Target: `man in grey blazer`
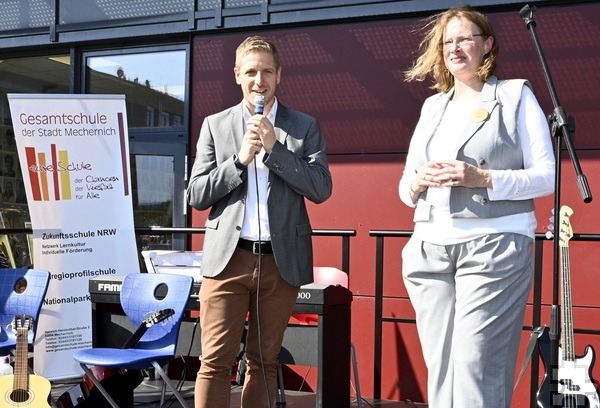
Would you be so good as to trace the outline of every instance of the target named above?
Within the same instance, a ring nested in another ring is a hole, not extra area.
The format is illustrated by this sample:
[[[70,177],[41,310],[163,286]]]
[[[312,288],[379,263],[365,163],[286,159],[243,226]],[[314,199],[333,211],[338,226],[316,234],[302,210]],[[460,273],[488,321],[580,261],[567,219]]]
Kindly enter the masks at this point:
[[[263,37],[248,37],[236,50],[235,77],[242,90],[243,100],[240,104],[205,118],[197,146],[197,156],[191,173],[187,194],[189,204],[199,210],[211,209],[207,220],[203,251],[202,282],[200,294],[200,317],[202,333],[201,366],[196,380],[195,408],[229,408],[230,394],[230,370],[238,352],[246,319],[249,327],[246,342],[247,370],[242,397],[242,408],[257,408],[274,406],[277,378],[277,363],[284,332],[295,303],[299,287],[313,281],[312,229],[305,205],[305,198],[316,203],[324,202],[332,194],[332,181],[327,162],[325,141],[317,121],[308,115],[289,109],[278,103],[274,93],[282,77],[277,48],[271,41]],[[264,113],[259,110],[264,100]]]

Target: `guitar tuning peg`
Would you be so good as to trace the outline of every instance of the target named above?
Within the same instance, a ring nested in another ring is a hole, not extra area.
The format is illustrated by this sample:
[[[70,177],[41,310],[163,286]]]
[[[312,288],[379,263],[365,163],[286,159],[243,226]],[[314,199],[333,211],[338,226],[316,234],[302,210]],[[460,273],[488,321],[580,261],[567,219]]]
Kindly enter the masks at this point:
[[[549,218],[550,224],[545,228],[549,231],[546,232],[546,238],[549,239],[553,239],[554,235],[552,231],[554,231],[555,217],[554,215],[555,211],[553,207],[550,212],[551,212],[552,215]]]

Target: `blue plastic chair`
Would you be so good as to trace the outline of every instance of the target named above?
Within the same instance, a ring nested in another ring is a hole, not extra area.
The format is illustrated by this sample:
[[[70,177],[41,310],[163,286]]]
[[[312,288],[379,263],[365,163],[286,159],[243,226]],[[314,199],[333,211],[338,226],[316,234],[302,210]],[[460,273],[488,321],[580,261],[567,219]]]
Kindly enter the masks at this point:
[[[0,269],[0,355],[9,355],[16,346],[16,335],[12,328],[13,321],[16,315],[25,315],[33,317],[33,326],[28,333],[28,342],[31,346],[35,339],[35,334],[37,326],[37,322],[40,312],[48,287],[50,275],[48,271],[32,269],[11,269]]]
[[[124,312],[134,327],[138,327],[151,316],[162,310],[172,309],[172,315],[168,319],[149,327],[137,344],[130,348],[90,348],[77,351],[72,355],[113,408],[120,408],[114,400],[90,370],[91,365],[117,369],[142,370],[153,367],[160,375],[163,380],[163,391],[161,397],[161,407],[164,401],[165,384],[169,388],[183,407],[187,407],[185,400],[169,378],[163,368],[170,361],[174,358],[182,318],[191,293],[193,281],[192,277],[174,274],[146,273],[132,273],[124,277],[120,294],[120,302]]]

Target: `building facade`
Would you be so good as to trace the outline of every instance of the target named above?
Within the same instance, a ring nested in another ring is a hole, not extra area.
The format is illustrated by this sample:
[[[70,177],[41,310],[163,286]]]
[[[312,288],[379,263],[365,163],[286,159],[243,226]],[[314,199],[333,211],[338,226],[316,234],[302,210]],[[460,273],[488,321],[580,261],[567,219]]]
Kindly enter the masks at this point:
[[[427,84],[404,83],[403,74],[417,54],[419,36],[414,32],[419,22],[430,14],[463,2],[423,0],[388,1],[380,0],[160,0],[132,1],[112,0],[3,0],[0,4],[0,170],[0,212],[5,230],[30,227],[6,94],[15,93],[125,94],[128,115],[134,208],[136,227],[203,227],[207,213],[189,210],[184,199],[186,177],[196,154],[195,145],[203,117],[240,102],[242,96],[233,76],[235,47],[247,36],[259,34],[271,37],[279,47],[284,71],[278,97],[282,103],[318,117],[326,135],[334,186],[333,198],[319,206],[309,206],[314,228],[355,230],[350,247],[350,289],[354,292],[352,339],[357,348],[363,396],[399,400],[425,401],[425,373],[414,325],[414,318],[400,275],[400,251],[407,237],[386,240],[384,280],[379,287],[376,276],[378,256],[373,230],[403,231],[412,229],[412,211],[401,204],[396,193],[408,145],[423,100],[432,93]],[[562,104],[576,120],[576,146],[593,194],[599,185],[600,143],[597,132],[600,102],[600,1],[529,1],[535,8],[536,29]],[[544,110],[552,114],[553,105],[530,29],[519,14],[522,2],[477,0],[469,3],[490,15],[501,49],[498,73],[500,77],[529,79]],[[600,307],[593,285],[596,259],[592,240],[573,244],[575,324],[578,328],[577,345],[600,345],[596,323]],[[552,246],[546,242],[537,290],[531,297],[531,314],[524,323],[523,352],[531,327],[537,323],[547,324],[549,306],[554,302]],[[594,234],[600,227],[594,215],[596,203],[582,204],[567,156],[562,177],[562,198],[574,208],[576,232]],[[140,235],[139,248],[202,249],[202,235]],[[338,240],[318,237],[315,241],[316,264],[340,267]],[[31,264],[26,235],[14,234],[7,241],[16,267]],[[528,407],[539,378],[529,378],[518,385],[514,407]],[[536,202],[540,235],[547,231],[554,202],[552,196]],[[382,309],[385,323],[376,321],[378,307]],[[314,374],[307,375],[308,384],[314,383]],[[592,372],[600,379],[600,368]]]

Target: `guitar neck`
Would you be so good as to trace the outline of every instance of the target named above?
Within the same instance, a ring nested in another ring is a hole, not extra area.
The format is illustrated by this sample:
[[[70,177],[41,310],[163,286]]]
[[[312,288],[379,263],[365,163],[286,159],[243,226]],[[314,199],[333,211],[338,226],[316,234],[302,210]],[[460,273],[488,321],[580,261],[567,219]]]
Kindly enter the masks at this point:
[[[576,358],[574,346],[572,301],[571,292],[570,256],[568,243],[573,234],[570,220],[573,210],[567,206],[562,206],[560,213],[559,243],[560,249],[560,255],[562,278],[562,326],[561,343],[563,360],[568,361],[575,361]]]
[[[130,337],[122,347],[122,349],[125,349],[134,347],[139,341],[145,333],[147,331],[147,327],[145,323],[142,323],[137,329]]]
[[[562,267],[562,299],[563,303],[562,310],[563,328],[561,344],[562,344],[564,361],[575,361],[574,339],[573,328],[573,315],[572,308],[571,285],[569,251],[568,247],[561,247]]]
[[[14,390],[28,390],[29,388],[28,379],[29,381],[28,370],[28,329],[24,327],[19,327],[17,330],[16,355],[15,359],[14,380]]]

